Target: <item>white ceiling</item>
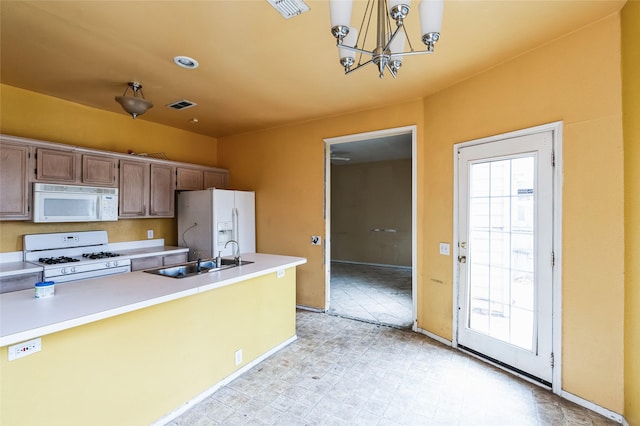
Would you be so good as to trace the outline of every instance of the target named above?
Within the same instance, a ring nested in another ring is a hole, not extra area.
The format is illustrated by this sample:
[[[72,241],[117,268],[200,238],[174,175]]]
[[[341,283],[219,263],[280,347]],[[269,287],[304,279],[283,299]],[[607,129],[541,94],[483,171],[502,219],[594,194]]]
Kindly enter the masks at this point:
[[[380,161],[408,159],[412,157],[412,137],[410,132],[405,134],[374,138],[359,141],[340,143],[331,145],[331,163],[337,166]]]
[[[396,81],[389,76],[380,81],[375,69],[368,67],[346,76],[339,64],[335,42],[330,33],[328,0],[305,0],[312,10],[287,21],[264,0],[156,1],[23,1],[1,0],[0,5],[0,76],[3,83],[120,114],[125,114],[113,98],[123,93],[128,81],[138,81],[143,85],[145,97],[156,105],[137,120],[147,120],[215,137],[220,137],[392,104],[429,95],[619,10],[625,0],[558,0],[528,1],[446,0],[441,37],[433,55],[407,57]],[[421,48],[415,0],[413,10],[406,21],[407,31],[416,48]],[[191,56],[201,62],[198,69],[188,70],[177,67],[172,60],[175,55]],[[165,104],[182,99],[197,102],[196,107],[178,111],[167,108]],[[355,0],[352,25],[358,26],[366,2]]]

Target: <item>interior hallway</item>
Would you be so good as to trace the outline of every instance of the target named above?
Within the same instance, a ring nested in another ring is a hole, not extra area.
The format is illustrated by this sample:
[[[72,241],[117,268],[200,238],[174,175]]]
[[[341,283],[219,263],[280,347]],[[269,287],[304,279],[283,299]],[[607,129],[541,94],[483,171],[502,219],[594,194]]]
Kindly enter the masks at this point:
[[[352,320],[315,312],[299,311],[297,315],[297,340],[219,390],[174,421],[170,425],[321,425],[489,425],[493,426],[558,425],[613,425],[617,423],[560,398],[548,391],[520,379],[417,333]]]
[[[397,268],[338,262],[332,261],[331,265],[330,314],[357,319],[369,322],[403,328],[411,328],[413,324],[412,313],[412,271],[408,268]]]

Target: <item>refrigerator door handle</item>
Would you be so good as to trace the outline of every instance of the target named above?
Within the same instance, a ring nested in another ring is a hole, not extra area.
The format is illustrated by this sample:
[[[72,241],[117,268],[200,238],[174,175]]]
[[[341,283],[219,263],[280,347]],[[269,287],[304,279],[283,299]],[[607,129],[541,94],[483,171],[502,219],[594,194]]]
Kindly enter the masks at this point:
[[[237,208],[233,208],[232,210],[233,230],[233,236],[235,240],[239,243],[239,212]]]

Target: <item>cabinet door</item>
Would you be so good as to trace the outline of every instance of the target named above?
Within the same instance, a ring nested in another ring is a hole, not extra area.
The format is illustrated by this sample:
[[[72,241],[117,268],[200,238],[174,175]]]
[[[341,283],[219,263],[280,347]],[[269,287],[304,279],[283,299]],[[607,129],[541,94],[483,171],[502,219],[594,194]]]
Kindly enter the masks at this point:
[[[174,217],[175,184],[174,179],[175,171],[174,167],[162,164],[155,164],[151,163],[150,186],[150,201],[149,216]]]
[[[176,190],[199,190],[203,189],[203,171],[201,170],[178,167],[176,171],[177,179]]]
[[[228,174],[223,172],[204,171],[204,189],[211,188],[225,189],[227,185],[227,178]]]
[[[82,182],[88,184],[102,186],[109,186],[113,187],[117,186],[117,160],[114,158],[106,156],[84,154],[82,157]]]
[[[162,266],[162,256],[150,256],[147,257],[131,259],[131,272],[136,271],[154,268]]]
[[[119,217],[144,217],[147,213],[147,201],[149,198],[149,163],[140,161],[121,160],[120,165],[119,207]]]
[[[27,172],[29,148],[25,146],[21,146],[8,144],[2,144],[0,147],[0,220],[20,220],[29,219],[28,198],[28,170]]]
[[[36,173],[36,179],[39,181],[45,181],[71,183],[77,182],[77,158],[76,153],[69,151],[39,148],[36,151],[37,164]]]
[[[187,262],[188,260],[188,253],[179,253],[175,254],[167,255],[163,256],[163,265],[165,266],[178,264]]]
[[[34,273],[21,274],[8,277],[4,277],[0,278],[0,293],[6,293],[10,292],[17,291],[34,288],[35,283],[42,280],[42,272],[32,272]]]

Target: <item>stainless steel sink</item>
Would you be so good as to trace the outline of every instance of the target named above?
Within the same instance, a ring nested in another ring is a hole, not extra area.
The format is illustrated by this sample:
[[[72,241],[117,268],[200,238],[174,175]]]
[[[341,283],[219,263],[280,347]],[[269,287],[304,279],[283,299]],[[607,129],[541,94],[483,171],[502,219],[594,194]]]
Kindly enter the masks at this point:
[[[184,278],[197,275],[209,273],[244,265],[254,263],[250,261],[244,261],[237,262],[233,259],[221,259],[219,267],[214,260],[209,260],[201,261],[198,268],[198,262],[191,262],[179,265],[148,270],[143,271],[149,273],[174,278]]]

